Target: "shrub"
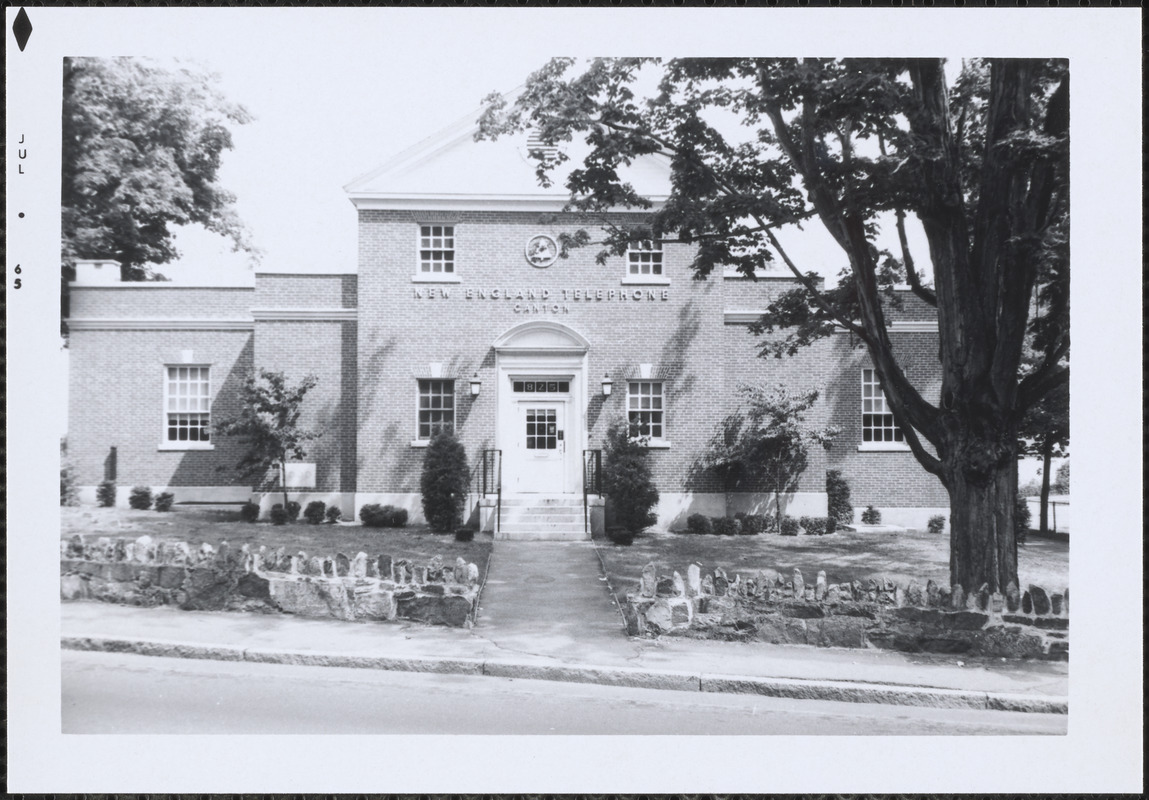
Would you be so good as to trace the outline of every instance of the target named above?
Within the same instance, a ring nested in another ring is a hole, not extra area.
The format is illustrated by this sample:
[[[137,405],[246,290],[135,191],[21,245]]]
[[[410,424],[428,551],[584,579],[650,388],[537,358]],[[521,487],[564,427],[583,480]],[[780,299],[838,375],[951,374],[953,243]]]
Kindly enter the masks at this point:
[[[698,513],[689,515],[687,522],[687,528],[690,533],[699,534],[708,534],[713,533],[713,526],[711,520],[708,516]]]
[[[157,512],[170,512],[174,499],[173,493],[169,492],[163,492],[156,495],[154,502],[154,507]]]
[[[790,536],[798,536],[799,521],[789,516],[782,516],[780,524],[780,531],[781,535]]]
[[[129,499],[129,506],[134,509],[139,510],[145,510],[150,509],[153,503],[153,496],[150,488],[145,486],[136,486],[131,489]]]
[[[742,519],[742,528],[741,533],[745,535],[757,535],[767,530],[768,517],[764,515],[752,515],[745,515]]]
[[[97,485],[97,497],[98,505],[102,507],[114,507],[116,498],[116,486],[114,481],[106,480]]]
[[[715,534],[728,536],[741,534],[742,528],[742,524],[738,519],[731,517],[717,517],[712,520],[713,526],[713,530]]]
[[[833,519],[828,517],[806,516],[802,516],[799,520],[800,526],[805,530],[807,534],[819,536],[833,531],[835,523]]]
[[[1070,462],[1067,460],[1058,468],[1055,474],[1055,478],[1051,485],[1053,492],[1057,494],[1070,494]]]
[[[284,508],[282,504],[274,504],[270,512],[271,522],[275,525],[284,525],[288,520],[288,513]]]
[[[245,522],[252,523],[256,522],[260,514],[260,507],[258,504],[251,502],[247,502],[240,508],[240,517]]]
[[[659,494],[653,483],[645,446],[640,439],[630,437],[626,420],[619,420],[612,424],[607,432],[603,468],[603,491],[610,499],[614,523],[633,533],[637,533],[652,525],[658,520],[652,510],[659,500]]]
[[[303,513],[305,520],[311,524],[319,524],[323,522],[326,510],[326,504],[322,501],[316,500],[308,503]]]
[[[406,509],[397,508],[392,505],[366,504],[360,510],[360,519],[365,526],[378,528],[385,527],[402,527],[407,524],[408,514]]]
[[[74,466],[66,456],[66,443],[61,439],[60,491],[60,506],[79,506],[79,495],[76,483]]]
[[[862,512],[861,519],[861,523],[869,525],[876,525],[881,524],[882,516],[881,511],[870,505]]]
[[[944,515],[934,515],[929,518],[927,525],[927,529],[929,533],[938,534],[942,534],[945,528],[946,518]]]
[[[420,483],[424,514],[431,528],[440,532],[449,532],[460,526],[468,489],[469,473],[465,448],[450,430],[444,430],[432,438],[425,454]]]
[[[1031,513],[1027,502],[1024,497],[1019,496],[1015,498],[1015,513],[1014,520],[1015,538],[1018,543],[1025,543],[1029,530],[1031,519]]]
[[[286,506],[286,511],[289,519],[293,522],[299,518],[301,510],[301,505],[296,501],[289,501]]]
[[[337,506],[332,506],[327,508],[325,516],[328,523],[337,523],[342,517],[342,510]]]
[[[840,525],[848,525],[853,523],[853,508],[850,502],[850,489],[847,481],[842,476],[840,470],[831,470],[826,472],[826,487],[828,502],[828,516],[834,520]]]

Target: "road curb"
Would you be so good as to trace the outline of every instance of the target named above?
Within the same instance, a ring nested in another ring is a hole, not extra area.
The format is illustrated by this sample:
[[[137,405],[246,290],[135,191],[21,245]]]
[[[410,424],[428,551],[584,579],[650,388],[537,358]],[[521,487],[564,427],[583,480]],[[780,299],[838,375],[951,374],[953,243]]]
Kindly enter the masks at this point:
[[[99,635],[79,636],[61,636],[61,648],[68,650],[134,654],[148,656],[310,666],[338,667],[584,683],[634,688],[722,693],[752,694],[781,698],[945,708],[961,708],[1036,713],[1068,714],[1068,703],[1064,698],[1034,695],[995,693],[926,687],[825,680],[810,680],[587,665],[569,665],[428,656],[401,657],[195,644],[174,641],[133,639]]]

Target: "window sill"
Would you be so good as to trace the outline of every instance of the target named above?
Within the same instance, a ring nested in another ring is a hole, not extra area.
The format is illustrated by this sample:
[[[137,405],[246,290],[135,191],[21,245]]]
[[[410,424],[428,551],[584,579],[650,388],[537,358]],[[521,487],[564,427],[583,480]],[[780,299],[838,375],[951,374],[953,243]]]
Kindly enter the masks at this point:
[[[431,440],[412,440],[410,443],[410,447],[417,448],[425,448],[429,446]]]
[[[646,285],[669,286],[671,283],[671,279],[665,276],[649,275],[627,275],[619,281],[623,285]]]
[[[157,450],[162,451],[191,451],[196,450],[205,451],[214,450],[214,444],[210,442],[162,442],[158,445]]]
[[[649,440],[644,446],[648,449],[652,449],[667,450],[671,449],[671,443],[666,440]]]
[[[449,274],[421,273],[413,276],[411,280],[412,283],[462,283],[462,278],[454,274]]]
[[[859,444],[856,451],[863,452],[912,452],[908,444],[895,442],[871,442]]]

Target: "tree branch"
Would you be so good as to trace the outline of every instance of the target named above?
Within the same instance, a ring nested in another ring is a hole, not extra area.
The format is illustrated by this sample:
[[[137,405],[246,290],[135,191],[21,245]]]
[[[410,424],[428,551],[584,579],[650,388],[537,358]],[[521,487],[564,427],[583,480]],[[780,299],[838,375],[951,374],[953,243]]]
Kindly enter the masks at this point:
[[[905,214],[899,207],[896,211],[896,225],[908,282],[914,294],[932,307],[937,308],[937,296],[933,291],[922,285],[916,271],[912,257],[910,253],[904,224]]]

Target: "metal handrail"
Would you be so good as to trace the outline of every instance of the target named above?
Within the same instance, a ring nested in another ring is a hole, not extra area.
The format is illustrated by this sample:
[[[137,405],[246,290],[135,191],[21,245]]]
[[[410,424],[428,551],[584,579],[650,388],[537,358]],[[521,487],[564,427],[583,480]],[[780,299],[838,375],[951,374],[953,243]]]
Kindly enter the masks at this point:
[[[477,487],[480,498],[492,494],[496,495],[496,533],[501,529],[501,481],[502,451],[498,449],[484,449],[482,453],[481,469],[477,471]]]
[[[589,494],[601,495],[602,491],[601,470],[601,449],[583,450],[583,488],[584,510],[584,532],[589,532],[590,528],[589,521]]]

